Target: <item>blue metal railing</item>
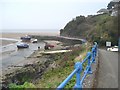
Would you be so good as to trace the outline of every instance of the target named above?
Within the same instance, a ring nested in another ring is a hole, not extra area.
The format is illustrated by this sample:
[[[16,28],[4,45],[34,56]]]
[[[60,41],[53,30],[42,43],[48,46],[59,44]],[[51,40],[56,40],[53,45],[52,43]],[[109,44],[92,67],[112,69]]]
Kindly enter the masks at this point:
[[[91,52],[88,52],[85,58],[82,62],[79,62],[75,63],[74,69],[75,68],[71,74],[56,88],[59,90],[63,89],[67,83],[71,80],[71,79],[76,73],[76,83],[74,87],[72,88],[82,90],[82,85],[84,80],[87,75],[88,74],[92,74],[92,68],[91,67],[92,63],[95,63],[95,59],[97,54],[97,43],[95,43],[92,48]],[[81,74],[83,65],[87,60],[87,65],[84,72],[84,74],[81,78]]]

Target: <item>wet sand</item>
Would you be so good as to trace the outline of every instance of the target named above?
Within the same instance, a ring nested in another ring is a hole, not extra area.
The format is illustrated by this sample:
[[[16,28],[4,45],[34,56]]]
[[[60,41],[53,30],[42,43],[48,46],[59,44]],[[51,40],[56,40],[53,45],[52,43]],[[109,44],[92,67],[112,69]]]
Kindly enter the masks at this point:
[[[53,33],[49,32],[45,33],[47,32],[41,32],[31,33],[33,32],[29,33],[31,32],[26,33],[28,32],[23,33],[19,33],[15,32],[17,33],[0,33],[0,38],[11,38],[20,39],[20,37],[27,35],[36,35],[47,36],[45,35],[50,36],[59,36],[59,32],[51,32]]]
[[[0,33],[1,34],[0,37],[1,38],[9,38],[20,39],[20,37],[25,36],[27,33]]]
[[[33,56],[36,56],[34,57],[38,56],[38,52],[40,51],[37,51],[37,47],[42,44],[36,43],[38,44],[32,44],[31,42],[30,47],[29,49],[21,50],[18,51],[15,46],[14,44],[13,47],[15,49],[12,53],[11,50],[9,53],[11,54],[8,54],[8,56],[11,55],[11,59],[8,60],[11,62],[10,60],[14,60],[12,59],[17,60],[15,59],[16,57],[18,62],[20,58],[19,57],[21,57],[23,52],[23,55],[24,53],[23,58],[26,59],[28,60],[23,60],[24,62],[18,64],[22,64],[22,66],[26,64],[34,62],[35,57],[34,59]],[[3,33],[1,37],[0,38],[9,38],[18,39],[22,36],[26,36],[24,35],[28,34],[28,33]],[[55,48],[53,49],[59,49],[62,47],[58,44],[61,43],[57,41],[53,41],[49,40],[51,41],[47,40],[49,41],[43,41],[48,43],[52,44],[51,43],[55,45]],[[3,46],[4,45],[15,43],[16,43],[16,41],[8,40],[0,40],[2,41],[1,45]],[[29,36],[30,35],[44,35],[46,34],[33,33],[29,33]],[[25,58],[27,57],[24,58],[24,56],[27,56],[25,55],[29,53],[30,53],[32,54],[28,57],[33,57],[31,58]],[[6,60],[7,61],[6,57],[5,56],[5,60],[4,59],[4,57],[2,58],[5,62]],[[43,44],[41,49],[43,50],[44,46]],[[7,55],[6,54],[5,52],[4,55],[1,56],[3,56]],[[16,64],[15,66],[20,66]],[[35,50],[33,48],[34,46]],[[11,68],[12,69],[15,67]],[[9,68],[8,71],[10,70]],[[55,33],[54,35],[56,35]],[[19,55],[20,53],[20,56]],[[7,71],[6,72],[7,74]]]
[[[18,41],[6,40],[1,40],[1,42],[2,42],[0,46],[8,45],[9,44],[16,43]]]
[[[33,64],[39,61],[40,62],[45,61],[44,58],[39,58],[42,56],[39,53],[42,51],[44,51],[44,42],[51,43],[55,45],[57,47],[53,49],[57,49],[56,48],[58,49],[58,47],[61,48],[61,46],[57,45],[61,42],[53,41],[44,41],[42,45],[41,44],[41,42],[35,43],[36,44],[30,43],[30,48],[21,50],[17,50],[16,46],[13,44],[13,47],[12,47],[14,51],[11,51],[3,53],[2,56],[1,60],[2,62],[1,61],[0,75],[0,79],[1,81],[5,78],[7,77],[4,75],[11,74],[9,75],[14,74],[15,71],[19,69],[20,69],[26,65]],[[29,35],[45,35],[45,34],[33,33],[11,33],[13,34],[9,33],[2,33],[4,34],[0,35],[0,38],[7,38],[17,39],[20,40],[20,37],[24,36],[28,34]],[[1,39],[0,41],[0,45],[2,46],[10,44],[15,43],[18,41],[7,40],[3,40]],[[40,52],[38,49],[37,51],[39,44],[41,47],[41,48]],[[54,35],[59,35],[57,34],[52,34]],[[52,35],[50,34],[46,34],[47,35]],[[6,47],[5,49],[7,49]]]
[[[7,73],[8,74],[14,74],[16,70],[17,72],[18,68],[19,70],[24,67],[28,65],[33,65],[37,63],[37,62],[41,62],[41,64],[44,60],[45,61],[43,57],[45,57],[40,53],[43,52],[44,52],[44,50],[42,46],[40,50],[36,50],[33,52],[32,52],[30,56],[26,57],[21,61],[20,61],[13,65],[9,65],[6,69],[3,70],[2,68],[2,77],[3,79],[6,78]],[[53,44],[55,46],[52,50],[51,48],[50,51],[53,50],[58,50],[62,48],[62,46],[58,43],[62,43],[61,42],[52,40],[46,40],[48,41],[43,41],[51,44]],[[18,57],[17,61],[19,59]]]
[[[0,33],[0,38],[9,38],[16,39],[20,39],[21,36],[25,36],[27,34],[23,33]],[[0,46],[8,45],[9,44],[16,43],[18,41],[11,40],[7,40],[1,39],[0,42]]]
[[[0,38],[7,38],[20,39],[20,37],[22,37],[26,35],[38,35],[45,36],[43,35],[48,36],[59,36],[59,32],[53,32],[51,33],[47,32],[49,33],[44,32],[40,32],[36,33],[38,32],[34,33],[29,33],[31,32],[27,33],[28,32],[24,33],[0,33]],[[9,40],[0,40],[0,44],[1,46],[13,43],[15,43],[15,41]]]

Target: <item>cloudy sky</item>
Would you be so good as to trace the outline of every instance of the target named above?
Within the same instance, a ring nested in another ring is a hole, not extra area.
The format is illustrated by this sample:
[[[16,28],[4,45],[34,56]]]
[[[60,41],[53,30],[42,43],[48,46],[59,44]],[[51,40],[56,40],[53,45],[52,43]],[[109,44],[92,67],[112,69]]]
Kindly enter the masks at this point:
[[[96,14],[97,11],[102,8],[106,8],[108,3],[112,0],[0,0],[0,30],[2,30],[2,32],[11,32],[17,30],[21,32],[26,32],[31,30],[31,31],[35,32],[43,30],[59,30],[63,28],[67,23],[68,22],[77,16],[81,15],[85,15],[85,16],[93,14]]]

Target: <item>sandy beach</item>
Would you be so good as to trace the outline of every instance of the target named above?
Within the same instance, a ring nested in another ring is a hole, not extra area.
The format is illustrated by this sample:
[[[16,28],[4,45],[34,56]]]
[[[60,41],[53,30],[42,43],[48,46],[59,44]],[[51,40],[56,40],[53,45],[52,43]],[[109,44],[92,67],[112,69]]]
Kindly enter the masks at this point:
[[[15,32],[17,33],[0,33],[0,38],[13,38],[18,39],[23,36],[28,35],[34,35],[47,36],[59,36],[59,32],[51,32],[53,33],[49,32],[37,32],[33,33],[31,32],[26,33],[28,32],[23,33],[19,33]]]
[[[51,33],[47,32],[49,33],[43,32],[39,32],[37,33],[38,32],[34,33],[27,32],[29,33],[25,32],[27,33],[0,33],[0,38],[9,38],[16,39],[20,39],[20,37],[22,37],[26,35],[36,35],[45,36],[43,35],[48,36],[59,36],[59,32],[55,32]],[[8,40],[0,40],[0,46],[7,45],[12,43],[16,43],[16,41]]]
[[[8,45],[9,44],[16,43],[16,41],[8,40],[1,40],[1,42],[2,42],[0,46]]]
[[[25,33],[0,33],[0,38],[8,38],[15,39],[20,39],[21,36],[25,36],[27,34]],[[8,45],[9,44],[16,43],[16,41],[10,40],[3,40],[1,39],[0,42],[0,46]]]

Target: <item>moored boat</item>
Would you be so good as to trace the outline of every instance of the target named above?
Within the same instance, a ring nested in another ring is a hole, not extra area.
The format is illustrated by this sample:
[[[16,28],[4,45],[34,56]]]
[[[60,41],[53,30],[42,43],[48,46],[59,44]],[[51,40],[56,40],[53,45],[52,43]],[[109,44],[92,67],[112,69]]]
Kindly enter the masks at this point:
[[[17,45],[17,48],[28,48],[29,46],[29,45],[25,43],[21,43]]]
[[[37,43],[37,39],[35,39],[31,42],[33,43]]]
[[[31,39],[31,37],[27,35],[24,37],[19,38],[22,39],[20,40],[27,42],[25,41],[30,41]]]

